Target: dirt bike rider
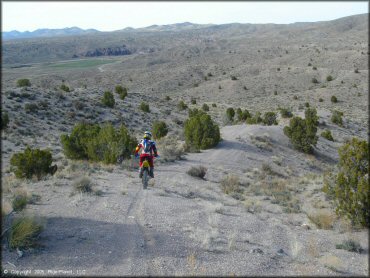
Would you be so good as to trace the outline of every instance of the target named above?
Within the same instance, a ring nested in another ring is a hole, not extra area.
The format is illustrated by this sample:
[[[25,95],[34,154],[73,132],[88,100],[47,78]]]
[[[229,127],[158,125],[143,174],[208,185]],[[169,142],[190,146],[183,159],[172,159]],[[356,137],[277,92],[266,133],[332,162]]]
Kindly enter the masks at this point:
[[[146,158],[147,156],[150,167],[149,174],[153,179],[154,177],[154,171],[153,154],[154,152],[154,157],[158,157],[156,145],[154,141],[151,141],[152,134],[148,131],[147,130],[144,134],[143,138],[137,146],[135,150],[135,157],[139,157],[138,153],[142,148],[142,151],[140,155],[140,164],[139,162],[140,168],[139,177],[142,178],[143,172],[143,170],[142,165],[145,158]]]

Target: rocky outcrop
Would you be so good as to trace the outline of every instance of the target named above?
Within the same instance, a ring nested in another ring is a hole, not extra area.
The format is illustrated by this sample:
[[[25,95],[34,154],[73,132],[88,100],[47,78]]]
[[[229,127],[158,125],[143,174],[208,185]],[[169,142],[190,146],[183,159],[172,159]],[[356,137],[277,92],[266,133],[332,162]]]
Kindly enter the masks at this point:
[[[87,51],[83,56],[88,57],[108,56],[131,55],[129,54],[132,54],[132,51],[128,49],[125,45],[118,47],[98,48],[94,50]]]

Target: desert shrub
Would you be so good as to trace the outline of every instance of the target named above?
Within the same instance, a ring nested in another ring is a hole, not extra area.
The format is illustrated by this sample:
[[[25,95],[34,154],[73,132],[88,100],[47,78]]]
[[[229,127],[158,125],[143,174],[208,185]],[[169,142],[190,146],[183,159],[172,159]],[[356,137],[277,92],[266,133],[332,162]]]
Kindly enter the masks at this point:
[[[27,113],[33,113],[37,112],[39,108],[37,104],[33,103],[26,103],[24,107],[24,108]]]
[[[185,121],[184,129],[185,141],[188,146],[197,150],[211,148],[217,145],[220,140],[220,131],[218,125],[213,121],[209,115],[202,111],[198,111],[198,112]]]
[[[298,100],[298,96],[294,95],[296,96],[293,96],[294,101],[295,100]]]
[[[167,101],[171,100],[172,99],[168,96],[166,96],[165,99]]]
[[[203,110],[205,111],[209,111],[209,107],[205,102],[202,107]]]
[[[242,110],[240,107],[236,109],[235,112],[237,116],[238,116],[242,114]]]
[[[118,156],[122,156],[124,158],[128,158],[133,151],[136,145],[136,141],[130,136],[126,127],[122,125],[118,130],[115,130],[112,124],[104,124],[100,129],[96,136],[88,141],[86,146],[88,159],[94,161],[101,161],[107,164],[112,164],[116,163]]]
[[[309,106],[311,105],[307,102],[305,102],[304,106],[307,108],[311,107]]]
[[[252,118],[252,116],[247,118],[246,121],[247,124],[258,124],[263,122],[263,120],[261,116],[261,113],[260,112],[256,112],[256,113]]]
[[[315,84],[319,83],[317,79],[316,78],[312,78],[311,81],[311,82]]]
[[[353,139],[339,148],[338,153],[339,154],[338,173],[334,177],[334,183],[326,182],[323,189],[328,195],[333,197],[336,205],[336,212],[340,215],[346,216],[355,225],[362,225],[368,227],[370,226],[370,204],[369,195],[370,191],[369,182],[369,149],[367,141],[356,138],[351,138]]]
[[[332,104],[333,103],[337,103],[338,101],[336,96],[332,96],[331,99]]]
[[[206,174],[207,170],[207,168],[203,166],[200,166],[196,167],[192,166],[187,172],[187,174],[191,176],[196,177],[203,179]]]
[[[127,96],[128,95],[127,92],[124,92],[119,95],[121,100],[124,100]]]
[[[70,88],[64,84],[63,83],[60,87],[60,89],[66,92],[70,92]]]
[[[191,117],[198,115],[200,113],[204,113],[204,112],[196,108],[192,109],[189,109],[188,112],[188,116]]]
[[[323,99],[321,98],[319,98],[319,102],[323,102]]]
[[[150,111],[149,104],[145,103],[146,102],[141,102],[140,107],[140,111],[141,109],[144,113],[145,112],[149,113]]]
[[[153,124],[152,131],[153,137],[156,139],[162,138],[162,137],[166,136],[168,132],[168,128],[165,122],[161,121],[155,121]]]
[[[92,186],[92,182],[91,182],[90,178],[86,177],[82,177],[74,181],[72,185],[75,191],[78,192],[85,193],[89,193],[93,192]]]
[[[322,137],[330,141],[334,141],[334,140],[330,131],[331,130],[326,130],[322,132],[321,135]]]
[[[318,138],[316,134],[317,130],[318,122],[317,111],[313,108],[308,108],[305,112],[305,119],[298,117],[293,117],[290,121],[289,126],[284,127],[284,134],[291,139],[290,140],[294,147],[300,151],[307,153],[313,153],[313,146],[317,146],[316,145]]]
[[[293,115],[291,111],[291,109],[283,108],[279,108],[280,113],[282,118],[291,118]]]
[[[129,133],[126,127],[123,124],[119,129],[115,130],[111,124],[106,124],[102,126],[95,124],[80,123],[80,124],[75,125],[70,135],[64,134],[60,135],[64,153],[68,158],[75,159],[85,159],[95,161],[102,161],[107,164],[112,163],[116,163],[118,156],[122,156],[124,158],[129,158],[133,151],[136,145],[136,141]]]
[[[314,70],[317,70],[317,67],[315,66],[314,65],[312,69]]]
[[[332,112],[331,121],[335,124],[336,124],[340,126],[343,126],[343,122],[342,115],[343,117],[343,112],[342,112],[335,110]]]
[[[1,113],[1,125],[0,129],[2,130],[7,128],[9,123],[9,116],[7,112],[5,111]]]
[[[359,70],[357,68],[353,71],[356,73],[359,73]]]
[[[27,147],[24,152],[15,153],[11,158],[10,163],[11,167],[11,171],[14,172],[17,178],[31,178],[34,174],[39,180],[43,176],[50,173],[51,175],[53,172],[53,167],[51,167],[52,159],[52,153],[48,150],[32,149],[29,147]]]
[[[233,121],[235,115],[235,111],[234,108],[230,107],[228,109],[227,107],[226,114],[227,118],[229,121]]]
[[[182,99],[177,105],[178,110],[182,111],[188,108],[188,107],[184,102]]]
[[[216,103],[214,103],[213,102],[212,107],[217,107]]]
[[[363,249],[362,249],[360,244],[357,242],[353,240],[345,240],[340,244],[336,244],[336,249],[342,249],[346,250],[350,252],[362,253]]]
[[[31,83],[29,79],[20,79],[18,80],[17,81],[17,87],[27,87],[31,86]]]
[[[329,82],[333,80],[333,77],[330,75],[329,74],[326,78],[327,81]]]
[[[263,124],[266,125],[276,125],[278,124],[277,119],[277,114],[274,112],[266,112],[264,115],[263,120]]]
[[[312,66],[312,64],[310,63],[308,63],[308,66]]]
[[[17,193],[12,201],[12,206],[14,211],[19,211],[23,210],[26,206],[28,202],[28,199],[27,194],[21,193],[18,194]]]
[[[238,80],[236,76],[231,76],[231,80]]]
[[[92,125],[85,123],[81,123],[76,125],[75,126],[70,135],[62,134],[61,137],[61,141],[63,148],[64,153],[68,158],[75,159],[88,159],[87,152],[87,144],[90,139],[96,137],[100,130],[100,127],[97,125]]]
[[[197,102],[195,101],[197,100],[192,98],[191,100],[191,104],[195,105]]]
[[[120,86],[122,85],[117,85],[115,88],[115,93],[119,95],[121,100],[124,100],[127,95],[128,95],[127,90],[127,88]]]
[[[115,85],[115,93],[120,94],[118,95],[125,93],[127,94],[127,88],[122,87],[121,85],[117,85],[116,87]]]
[[[244,110],[241,115],[241,121],[246,121],[249,117],[250,119],[251,115],[248,110],[244,109]]]
[[[37,246],[37,241],[39,236],[43,229],[43,225],[38,221],[34,218],[24,216],[15,219],[12,224],[10,229],[9,236],[9,242],[10,248],[14,249],[19,248],[25,249]]]
[[[75,108],[76,108],[76,110],[80,111],[81,109],[82,111],[85,106],[85,103],[81,101],[77,101],[79,100],[76,101],[73,103]]]
[[[101,100],[102,104],[108,107],[113,108],[115,104],[115,102],[114,97],[112,93],[108,91],[106,91],[103,96]]]

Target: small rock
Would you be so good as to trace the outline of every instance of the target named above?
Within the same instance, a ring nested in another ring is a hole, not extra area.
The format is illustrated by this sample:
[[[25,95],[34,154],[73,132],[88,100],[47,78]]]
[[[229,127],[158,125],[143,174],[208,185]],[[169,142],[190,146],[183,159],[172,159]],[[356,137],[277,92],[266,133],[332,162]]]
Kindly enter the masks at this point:
[[[304,223],[300,226],[308,230],[312,229],[311,228],[308,224]]]
[[[287,255],[287,254],[281,247],[277,252],[278,255]]]
[[[250,250],[250,253],[256,253],[263,254],[263,250],[260,249],[260,248],[257,248]]]
[[[19,258],[23,257],[23,253],[24,255],[23,251],[22,251],[17,248],[16,251],[18,255],[18,259]]]

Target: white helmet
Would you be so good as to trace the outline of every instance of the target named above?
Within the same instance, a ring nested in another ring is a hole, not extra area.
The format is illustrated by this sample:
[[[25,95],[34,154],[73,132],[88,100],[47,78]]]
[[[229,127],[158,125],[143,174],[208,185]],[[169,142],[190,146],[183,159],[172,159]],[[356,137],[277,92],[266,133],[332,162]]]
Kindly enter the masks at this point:
[[[150,140],[152,136],[151,132],[147,131],[145,131],[143,139],[144,138],[145,139],[149,139]]]

